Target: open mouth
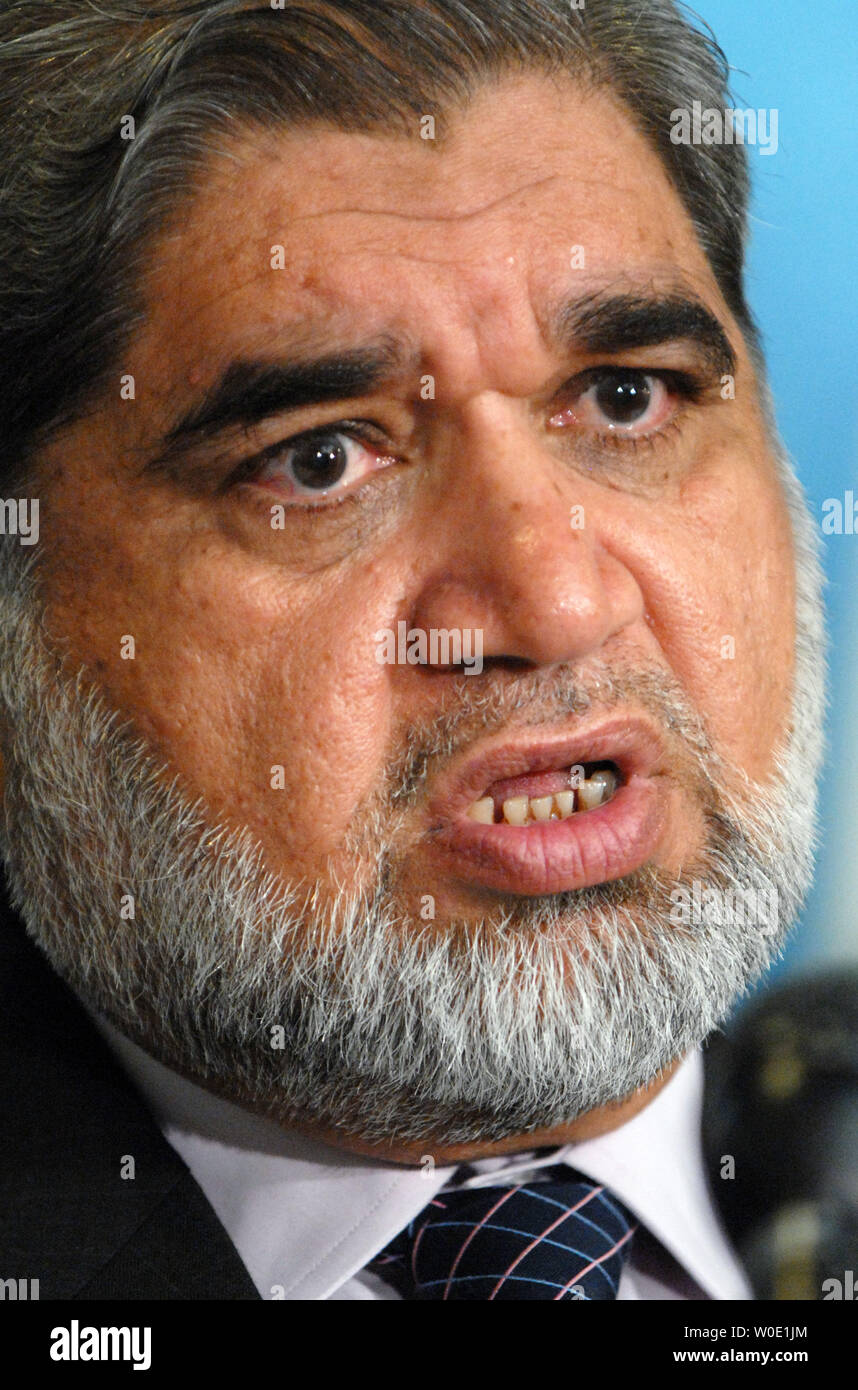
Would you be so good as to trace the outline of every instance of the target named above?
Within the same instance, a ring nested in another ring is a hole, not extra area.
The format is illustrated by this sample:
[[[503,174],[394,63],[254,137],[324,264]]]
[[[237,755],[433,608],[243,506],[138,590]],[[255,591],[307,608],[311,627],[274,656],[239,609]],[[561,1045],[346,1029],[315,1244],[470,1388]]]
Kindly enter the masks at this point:
[[[618,765],[610,761],[572,765],[567,768],[503,779],[489,786],[483,796],[472,803],[467,813],[467,818],[480,824],[504,824],[521,828],[536,824],[563,820],[595,809],[610,801],[624,781]]]
[[[669,778],[662,774],[667,756],[660,733],[646,716],[625,711],[585,725],[570,720],[571,729],[517,730],[504,741],[490,742],[441,779],[429,801],[431,855],[455,880],[505,893],[545,895],[586,887],[627,876],[654,857],[665,829],[671,795]]]

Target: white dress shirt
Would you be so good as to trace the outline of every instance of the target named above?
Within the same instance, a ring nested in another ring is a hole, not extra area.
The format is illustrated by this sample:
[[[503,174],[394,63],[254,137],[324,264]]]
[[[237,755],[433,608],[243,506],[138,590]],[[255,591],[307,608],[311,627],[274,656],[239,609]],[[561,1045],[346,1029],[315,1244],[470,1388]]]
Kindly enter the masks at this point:
[[[451,1181],[457,1165],[434,1168],[429,1155],[417,1169],[358,1156],[287,1131],[208,1092],[166,1068],[95,1015],[99,1030],[148,1104],[169,1143],[182,1157],[229,1235],[262,1298],[294,1300],[399,1300],[397,1292],[363,1267]],[[703,1081],[702,1057],[694,1052],[650,1104],[626,1124],[603,1136],[536,1156],[524,1154],[478,1161],[468,1187],[510,1181],[537,1167],[568,1161],[575,1169],[610,1188],[642,1222],[620,1282],[618,1299],[748,1299],[749,1287],[726,1240],[706,1187],[699,1131]]]

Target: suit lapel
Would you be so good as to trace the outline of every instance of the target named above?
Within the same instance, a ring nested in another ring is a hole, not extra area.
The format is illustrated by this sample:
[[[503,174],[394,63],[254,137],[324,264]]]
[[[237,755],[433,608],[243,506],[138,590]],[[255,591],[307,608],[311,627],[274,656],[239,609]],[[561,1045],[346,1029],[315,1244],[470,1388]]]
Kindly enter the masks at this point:
[[[40,1298],[257,1299],[259,1295],[226,1232],[181,1158],[171,1147],[77,1001],[29,939],[5,898],[0,905],[0,1111],[4,1118],[0,1150],[0,1251],[4,1276],[40,1280]]]

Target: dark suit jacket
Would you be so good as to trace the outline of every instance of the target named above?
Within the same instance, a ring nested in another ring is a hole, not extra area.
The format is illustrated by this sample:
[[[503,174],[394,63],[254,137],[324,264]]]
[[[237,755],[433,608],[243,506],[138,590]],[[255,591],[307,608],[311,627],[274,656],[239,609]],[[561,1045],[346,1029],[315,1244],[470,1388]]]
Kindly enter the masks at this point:
[[[11,911],[4,891],[0,900],[0,1279],[39,1280],[39,1299],[255,1300],[260,1297],[226,1232],[183,1161],[163,1137],[155,1121],[72,994],[26,936],[20,919]],[[125,1154],[135,1158],[136,1177],[123,1179],[120,1172]]]

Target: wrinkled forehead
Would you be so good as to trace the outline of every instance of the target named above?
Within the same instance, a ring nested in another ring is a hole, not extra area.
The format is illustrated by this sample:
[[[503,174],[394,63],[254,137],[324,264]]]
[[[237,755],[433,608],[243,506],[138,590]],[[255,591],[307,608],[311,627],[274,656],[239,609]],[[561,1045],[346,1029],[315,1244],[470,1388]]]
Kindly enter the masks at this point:
[[[728,312],[689,218],[657,156],[618,103],[604,91],[585,92],[569,82],[533,76],[488,85],[468,108],[436,123],[434,138],[380,133],[349,133],[324,127],[244,132],[212,159],[180,219],[155,250],[146,285],[149,339],[161,338],[173,360],[257,346],[288,329],[293,346],[342,346],[346,340],[385,335],[416,342],[440,326],[465,331],[530,317],[543,338],[566,295],[611,289],[695,293],[726,319]]]

